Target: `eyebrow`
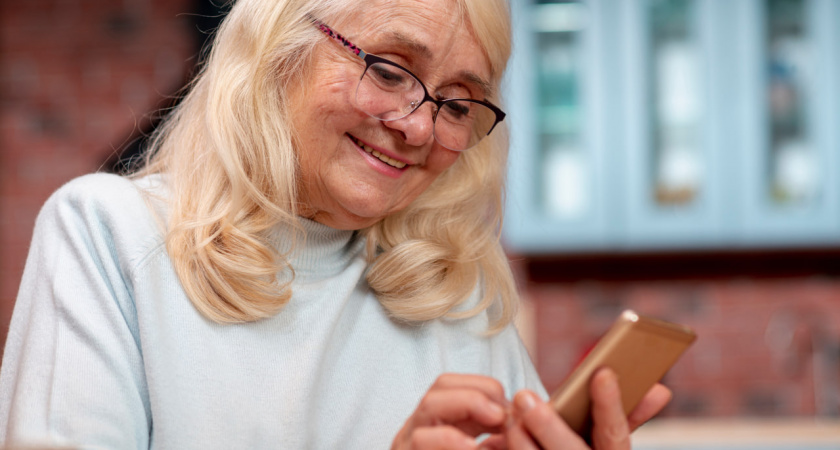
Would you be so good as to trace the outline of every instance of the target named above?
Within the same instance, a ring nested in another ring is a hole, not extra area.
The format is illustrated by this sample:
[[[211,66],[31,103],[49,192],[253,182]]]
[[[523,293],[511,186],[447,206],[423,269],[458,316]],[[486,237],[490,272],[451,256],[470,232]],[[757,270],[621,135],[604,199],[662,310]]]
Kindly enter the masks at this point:
[[[463,71],[459,74],[471,83],[477,85],[486,99],[492,97],[495,92],[492,85],[487,81],[478,75],[470,71]]]
[[[410,51],[417,54],[422,57],[428,59],[432,59],[433,55],[431,51],[426,45],[411,38],[397,31],[385,33],[388,38],[398,42],[401,45],[405,47]],[[481,91],[482,95],[486,98],[490,98],[494,92],[493,85],[477,74],[471,71],[462,71],[458,73],[460,77],[477,86]]]
[[[387,39],[396,41],[411,51],[426,59],[431,59],[433,55],[430,49],[424,44],[413,39],[398,31],[393,31],[385,33]]]

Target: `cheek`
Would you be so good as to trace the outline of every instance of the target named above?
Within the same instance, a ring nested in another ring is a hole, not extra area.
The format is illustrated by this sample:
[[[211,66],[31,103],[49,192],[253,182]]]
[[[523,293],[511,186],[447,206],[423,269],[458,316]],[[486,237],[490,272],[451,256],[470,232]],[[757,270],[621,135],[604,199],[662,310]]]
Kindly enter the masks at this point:
[[[306,133],[314,136],[302,136],[303,140],[310,139],[316,136],[327,137],[322,135],[332,127],[341,127],[346,122],[351,122],[356,113],[353,100],[357,83],[354,67],[341,61],[334,61],[322,55],[313,61],[313,65],[299,85],[292,96],[292,120],[295,127],[299,132]]]
[[[307,91],[309,95],[302,96],[301,102],[292,118],[292,124],[298,136],[300,160],[313,159],[318,155],[325,158],[329,158],[329,153],[334,150],[343,138],[345,132],[357,125],[359,121],[365,119],[354,108],[347,93],[349,83],[336,81],[323,84],[311,84]]]
[[[437,175],[445,171],[455,163],[459,157],[461,153],[452,151],[436,145],[431,152],[427,160],[426,166],[429,170]]]
[[[347,93],[351,89],[348,82],[338,81],[320,85],[316,85],[302,101],[302,115],[306,121],[305,128],[311,132],[325,131],[325,127],[338,126],[355,116],[351,96]]]

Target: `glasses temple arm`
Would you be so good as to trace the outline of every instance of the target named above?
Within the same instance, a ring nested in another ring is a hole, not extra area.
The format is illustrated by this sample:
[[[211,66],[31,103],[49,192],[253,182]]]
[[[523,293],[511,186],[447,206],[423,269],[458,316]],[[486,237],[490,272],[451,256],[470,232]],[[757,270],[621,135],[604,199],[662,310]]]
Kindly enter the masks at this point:
[[[338,33],[334,31],[327,25],[312,16],[308,16],[311,21],[312,21],[313,25],[329,37],[339,42],[343,46],[363,60],[364,60],[367,53]]]

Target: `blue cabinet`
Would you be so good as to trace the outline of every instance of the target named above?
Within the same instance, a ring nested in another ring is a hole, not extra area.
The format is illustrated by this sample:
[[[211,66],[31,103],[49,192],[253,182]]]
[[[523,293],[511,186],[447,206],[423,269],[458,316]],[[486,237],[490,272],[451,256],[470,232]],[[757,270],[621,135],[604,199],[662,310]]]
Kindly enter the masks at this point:
[[[737,119],[742,126],[739,135],[742,150],[739,163],[747,168],[744,190],[739,205],[743,215],[739,236],[741,241],[758,245],[817,245],[840,240],[840,85],[840,3],[835,0],[786,1],[777,0],[761,2],[738,2],[738,13],[749,26],[737,30],[746,64],[738,79],[743,95]]]
[[[505,84],[511,131],[511,161],[504,235],[506,245],[515,252],[532,253],[833,246],[840,245],[840,4],[835,0],[639,0],[537,1],[513,0],[514,52]]]

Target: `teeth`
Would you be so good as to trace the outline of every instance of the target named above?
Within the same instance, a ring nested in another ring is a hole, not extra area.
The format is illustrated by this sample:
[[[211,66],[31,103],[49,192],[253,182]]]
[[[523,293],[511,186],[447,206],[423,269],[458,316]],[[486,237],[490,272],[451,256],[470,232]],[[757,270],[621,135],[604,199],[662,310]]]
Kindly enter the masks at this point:
[[[406,165],[406,163],[393,159],[365,145],[358,140],[354,139],[357,145],[358,145],[367,153],[372,155],[377,158],[381,161],[393,167],[400,169],[404,168]]]

